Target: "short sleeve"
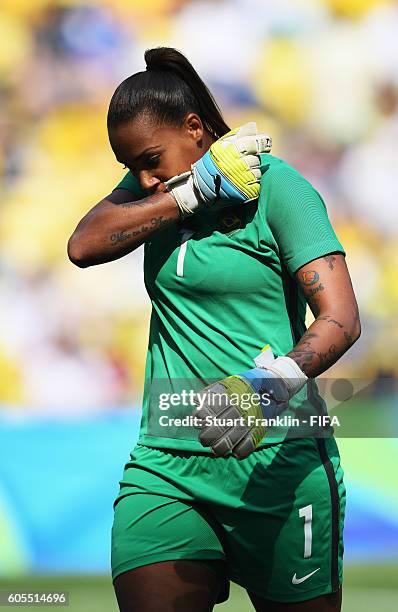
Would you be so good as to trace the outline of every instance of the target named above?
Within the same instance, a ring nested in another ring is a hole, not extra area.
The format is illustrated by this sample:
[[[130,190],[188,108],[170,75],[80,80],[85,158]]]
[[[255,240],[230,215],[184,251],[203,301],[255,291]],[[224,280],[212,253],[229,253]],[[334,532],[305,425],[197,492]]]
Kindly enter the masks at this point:
[[[129,171],[124,177],[116,186],[114,189],[124,189],[129,191],[139,198],[147,197],[148,194],[142,188],[137,178]]]
[[[264,168],[264,172],[261,182],[261,188],[259,204],[265,212],[266,221],[270,228],[279,249],[280,254],[289,272],[293,276],[298,269],[313,260],[324,256],[332,252],[339,252],[345,255],[345,251],[337,238],[329,219],[324,201],[316,190],[300,173],[278,158],[272,158],[272,162]]]

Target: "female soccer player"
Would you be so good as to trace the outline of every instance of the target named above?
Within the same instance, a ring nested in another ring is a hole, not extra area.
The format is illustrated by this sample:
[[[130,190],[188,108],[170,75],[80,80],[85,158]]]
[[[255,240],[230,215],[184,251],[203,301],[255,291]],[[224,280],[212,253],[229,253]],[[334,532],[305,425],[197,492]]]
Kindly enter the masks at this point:
[[[230,399],[234,389],[267,391],[257,408],[250,398],[251,415],[267,415],[267,410],[284,408],[293,415],[324,414],[324,406],[312,379],[329,368],[358,339],[360,332],[358,311],[342,248],[330,224],[323,200],[310,184],[284,161],[268,154],[269,142],[248,126],[222,139],[230,131],[211,95],[189,62],[175,49],[159,48],[145,52],[146,70],[129,77],[115,91],[108,112],[109,139],[116,158],[130,170],[118,186],[80,221],[68,244],[69,259],[82,268],[120,258],[145,242],[144,280],[153,305],[146,370],[143,414],[139,439],[126,465],[117,498],[112,533],[112,575],[120,611],[163,611],[202,612],[227,599],[230,579],[245,587],[256,611],[338,611],[341,607],[343,531],[345,492],[338,451],[332,434],[307,428],[292,436],[289,428],[251,425],[240,407],[223,406],[220,413],[242,415],[243,421],[213,425],[201,418],[191,427],[175,420],[191,414],[194,408],[169,392],[210,383],[213,393],[222,388]],[[306,301],[316,318],[307,331],[304,324]],[[256,365],[253,360],[267,343],[271,348]],[[203,404],[203,410],[212,413],[211,404]]]

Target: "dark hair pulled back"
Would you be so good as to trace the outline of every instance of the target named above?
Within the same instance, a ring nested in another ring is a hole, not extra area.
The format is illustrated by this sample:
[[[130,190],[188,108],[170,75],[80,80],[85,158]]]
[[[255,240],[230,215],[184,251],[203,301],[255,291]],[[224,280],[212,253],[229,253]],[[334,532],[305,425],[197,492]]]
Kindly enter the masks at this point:
[[[187,114],[191,112],[196,113],[200,118],[206,131],[217,139],[227,133],[230,129],[224,120],[218,106],[209,90],[185,56],[174,48],[161,47],[147,50],[144,56],[147,67],[145,71],[136,73],[123,81],[117,88],[111,100],[108,112],[107,123],[109,129],[116,127],[124,122],[132,120],[141,114],[148,114],[155,118],[160,124],[182,125]]]

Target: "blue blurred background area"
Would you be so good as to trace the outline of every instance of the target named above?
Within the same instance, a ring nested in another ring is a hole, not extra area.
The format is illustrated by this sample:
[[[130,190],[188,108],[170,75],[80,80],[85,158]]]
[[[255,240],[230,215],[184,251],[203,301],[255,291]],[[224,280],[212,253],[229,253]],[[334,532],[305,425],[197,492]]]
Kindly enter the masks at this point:
[[[0,446],[1,450],[0,487],[0,576],[7,577],[28,574],[48,574],[105,573],[109,571],[110,559],[110,532],[113,516],[112,505],[116,495],[118,483],[133,444],[138,435],[139,415],[137,410],[115,410],[104,413],[63,419],[43,419],[6,413],[0,414]],[[398,440],[366,440],[340,440],[345,469],[348,494],[346,529],[346,563],[376,563],[396,560],[398,549],[398,492],[387,470],[395,470],[390,461],[398,462]],[[375,456],[381,458],[373,468]]]
[[[112,506],[124,465],[138,434],[139,410],[113,410],[77,418],[38,419],[30,415],[22,416],[4,412],[0,416],[0,446],[1,450],[0,483],[0,576],[10,577],[32,573],[50,574],[108,572],[110,563],[110,532],[113,516]],[[373,439],[343,440],[339,443],[345,467],[348,494],[346,532],[346,563],[396,561],[398,557],[398,488],[390,473],[398,460],[398,441]]]
[[[336,232],[347,252],[347,261],[360,307],[363,335],[327,376],[396,380],[398,372],[398,204],[398,2],[391,0],[86,0],[2,0],[0,8],[0,481],[0,578],[37,575],[109,573],[112,506],[124,465],[137,438],[150,306],[143,285],[141,249],[116,262],[80,271],[67,260],[66,243],[80,218],[118,183],[125,172],[115,161],[107,140],[106,113],[110,97],[121,80],[144,67],[143,50],[156,46],[175,46],[188,57],[213,92],[231,127],[252,120],[274,137],[273,153],[286,159],[307,177],[324,197]],[[397,439],[339,439],[348,489],[346,556],[348,566],[390,563],[397,575],[398,557]],[[392,383],[389,400],[398,403]],[[355,574],[367,582],[368,572]]]

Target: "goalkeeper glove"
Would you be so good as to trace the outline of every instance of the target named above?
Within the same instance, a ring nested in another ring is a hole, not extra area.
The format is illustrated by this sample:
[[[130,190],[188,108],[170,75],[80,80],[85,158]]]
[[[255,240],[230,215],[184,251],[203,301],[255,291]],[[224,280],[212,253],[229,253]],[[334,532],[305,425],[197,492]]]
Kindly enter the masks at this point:
[[[261,423],[265,419],[273,418],[287,408],[289,399],[306,384],[307,377],[290,357],[277,357],[266,368],[258,367],[238,375],[228,377],[203,389],[195,399],[197,407],[195,413],[196,425],[200,430],[199,439],[203,446],[210,447],[216,456],[224,456],[231,451],[233,455],[240,459],[247,457],[258,445],[266,434],[266,427]]]
[[[272,146],[272,141],[270,137],[264,134],[257,134],[257,128],[256,123],[252,122],[230,132],[212,144],[206,154],[191,166],[191,171],[176,176],[165,183],[166,189],[172,193],[179,207],[183,218],[196,212],[198,208],[207,205],[211,205],[216,201],[227,201],[232,200],[243,203],[258,198],[260,190],[260,184],[261,174],[259,153],[269,153]]]

